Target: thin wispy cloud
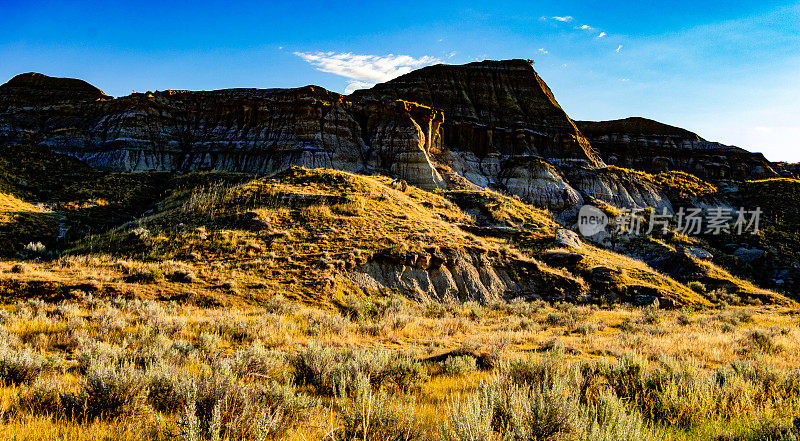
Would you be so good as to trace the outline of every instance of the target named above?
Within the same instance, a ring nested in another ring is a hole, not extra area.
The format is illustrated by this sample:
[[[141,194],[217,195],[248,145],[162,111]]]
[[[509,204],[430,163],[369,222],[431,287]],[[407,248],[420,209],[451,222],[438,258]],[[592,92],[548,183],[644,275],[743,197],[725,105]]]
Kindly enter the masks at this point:
[[[554,17],[550,17],[554,20],[562,22],[570,22],[574,19],[573,18],[572,16],[552,16]]]
[[[538,51],[543,54],[547,54],[550,52],[548,51],[547,50],[543,48],[539,48]]]
[[[588,25],[584,24],[579,27],[579,29],[586,30],[593,30],[594,28]]]
[[[384,56],[363,54],[324,52],[307,53],[303,52],[294,52],[295,55],[314,66],[317,70],[345,77],[350,81],[344,92],[349,93],[357,89],[370,87],[376,83],[387,81],[421,67],[442,62],[439,58],[425,56],[417,58],[407,55],[399,55],[389,54]]]
[[[598,38],[602,38],[606,36],[607,34],[606,32],[602,32],[596,37]]]
[[[619,53],[621,50],[623,46],[621,45],[619,45],[616,50],[615,52]]]

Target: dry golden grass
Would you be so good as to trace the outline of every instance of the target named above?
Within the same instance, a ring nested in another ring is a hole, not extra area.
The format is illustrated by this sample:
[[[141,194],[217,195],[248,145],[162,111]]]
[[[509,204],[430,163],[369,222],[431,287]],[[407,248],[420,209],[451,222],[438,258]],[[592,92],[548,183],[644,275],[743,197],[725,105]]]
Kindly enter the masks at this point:
[[[352,309],[342,312],[300,304],[276,296],[261,307],[229,308],[206,308],[185,304],[119,299],[112,301],[88,298],[80,302],[47,303],[32,301],[7,305],[2,316],[0,331],[9,337],[5,344],[51,358],[52,367],[45,367],[41,376],[79,387],[83,374],[77,362],[91,345],[108,345],[112,353],[145,354],[190,342],[192,356],[185,359],[181,372],[187,376],[211,372],[218,360],[235,358],[257,341],[274,354],[294,353],[300,348],[319,344],[332,347],[383,348],[420,357],[460,350],[476,354],[487,351],[507,360],[545,357],[554,350],[562,354],[563,363],[621,359],[631,354],[653,361],[670,357],[680,360],[691,360],[702,370],[712,371],[739,362],[764,363],[779,372],[800,372],[800,316],[797,311],[775,306],[670,311],[627,308],[602,309],[597,307],[556,304],[515,302],[481,306],[473,303],[420,305],[397,298],[371,304],[368,298],[348,299]],[[0,437],[16,435],[18,439],[165,439],[179,433],[178,414],[147,413],[145,418],[83,422],[61,417],[53,418],[18,412],[14,404],[26,386],[10,385],[0,389],[1,410],[7,417],[0,426]],[[496,374],[491,369],[459,374],[441,374],[436,364],[426,366],[429,378],[400,399],[405,403],[414,397],[416,420],[427,431],[434,430],[454,397],[468,397]],[[322,407],[311,411],[306,422],[281,435],[281,439],[323,439],[326,433],[341,424],[335,400],[322,397]],[[674,427],[675,439],[711,439],[735,423],[709,419],[702,427],[688,431]],[[268,375],[276,379],[285,379],[289,372],[281,368]],[[56,332],[62,336],[57,342],[37,336]],[[767,345],[752,335],[764,335]],[[303,388],[304,393],[315,394],[313,389]]]

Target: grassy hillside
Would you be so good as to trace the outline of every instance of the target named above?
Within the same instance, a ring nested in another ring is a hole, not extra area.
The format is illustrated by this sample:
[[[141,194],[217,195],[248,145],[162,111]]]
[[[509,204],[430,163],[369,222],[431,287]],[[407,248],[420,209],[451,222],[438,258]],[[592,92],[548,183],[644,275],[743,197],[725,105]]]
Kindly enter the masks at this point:
[[[184,298],[190,295],[225,304],[259,301],[277,293],[293,298],[325,303],[338,296],[369,288],[353,284],[349,275],[368,264],[387,260],[408,262],[410,268],[420,267],[411,260],[431,262],[458,253],[477,254],[534,290],[518,293],[535,298],[559,298],[565,286],[577,294],[582,292],[593,302],[619,301],[643,293],[671,299],[677,304],[710,305],[709,301],[682,283],[642,262],[585,244],[572,252],[580,256],[580,264],[557,264],[558,270],[548,260],[561,249],[553,238],[558,225],[549,213],[490,191],[451,191],[436,195],[378,176],[360,176],[338,171],[291,169],[273,176],[248,180],[236,175],[193,174],[170,180],[166,196],[148,214],[100,233],[88,235],[74,242],[60,260],[28,263],[32,270],[26,275],[14,275],[9,286],[20,296],[20,286],[30,282],[56,281],[55,297],[69,288],[70,280],[81,285],[94,279],[98,292],[146,298]],[[607,267],[619,276],[598,285],[592,278],[596,267]],[[414,293],[400,288],[400,292],[414,297]],[[63,260],[72,260],[65,272]],[[500,294],[513,299],[514,293]]]

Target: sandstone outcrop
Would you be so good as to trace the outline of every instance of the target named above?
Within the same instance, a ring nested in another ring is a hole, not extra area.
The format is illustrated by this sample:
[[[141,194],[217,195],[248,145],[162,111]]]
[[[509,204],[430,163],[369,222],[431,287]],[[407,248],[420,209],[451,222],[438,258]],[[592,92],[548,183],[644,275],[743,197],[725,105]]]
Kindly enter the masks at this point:
[[[669,214],[674,212],[671,201],[659,187],[635,174],[623,173],[617,169],[609,168],[590,169],[583,167],[572,167],[564,169],[564,174],[575,189],[587,198],[599,200],[616,207],[636,209],[643,209],[647,207],[653,207],[658,213],[662,213],[665,208]]]
[[[430,190],[441,186],[443,182],[427,154],[438,142],[438,128],[444,118],[440,111],[406,102],[352,103],[340,95],[315,86],[292,89],[233,89],[204,92],[172,91],[138,94],[112,99],[82,81],[51,78],[39,74],[16,77],[0,88],[0,140],[3,144],[28,143],[46,146],[57,152],[68,154],[98,168],[128,171],[161,170],[185,172],[202,169],[212,169],[256,173],[269,173],[294,165],[334,168],[350,171],[386,170],[413,184]]]
[[[557,102],[549,88],[533,69],[529,60],[512,60],[475,62],[460,66],[438,65],[420,69],[369,89],[353,92],[352,99],[360,101],[379,101],[389,99],[399,99],[415,102],[443,110],[446,118],[442,128],[442,146],[454,151],[471,153],[481,159],[497,155],[504,157],[542,156],[552,163],[584,162],[596,166],[603,162]]]
[[[412,258],[378,255],[366,263],[347,273],[348,278],[362,287],[377,292],[396,290],[411,298],[423,301],[477,301],[484,303],[513,297],[542,298],[542,293],[548,293],[548,300],[577,300],[586,293],[586,288],[578,280],[553,271],[532,260],[519,260],[491,257],[481,252],[466,250],[453,250],[441,256],[416,256]]]
[[[446,118],[441,126],[440,147],[434,157],[477,185],[496,188],[517,195],[536,206],[562,210],[582,205],[583,197],[560,174],[558,167],[577,164],[589,167],[604,166],[603,162],[557,102],[549,88],[526,60],[479,61],[461,66],[438,65],[420,69],[369,89],[353,92],[352,99],[362,102],[378,102],[397,99],[415,102],[442,110]]]

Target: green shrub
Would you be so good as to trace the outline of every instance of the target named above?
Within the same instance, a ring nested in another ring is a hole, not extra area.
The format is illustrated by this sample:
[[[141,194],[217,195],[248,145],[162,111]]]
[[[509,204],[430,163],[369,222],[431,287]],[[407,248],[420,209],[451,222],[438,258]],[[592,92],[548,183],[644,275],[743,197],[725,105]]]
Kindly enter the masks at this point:
[[[125,278],[125,281],[131,283],[146,283],[144,284],[160,283],[166,280],[165,274],[163,272],[159,267],[153,266],[140,267],[132,267],[128,269],[128,274]]]
[[[337,404],[342,420],[341,430],[333,432],[333,440],[348,441],[356,439],[366,441],[408,441],[422,439],[422,434],[419,423],[415,420],[415,406],[413,402],[405,405],[401,404],[394,399],[383,389],[374,392],[367,377],[361,376],[355,380],[355,387],[351,399],[346,396],[340,396]]]
[[[569,313],[563,312],[552,312],[548,313],[544,320],[544,323],[549,326],[574,327],[577,323],[575,316]]]
[[[206,357],[210,357],[214,356],[218,352],[222,339],[219,334],[215,333],[202,332],[199,337],[198,342],[198,348]]]
[[[661,312],[657,308],[649,307],[644,309],[643,313],[642,322],[646,324],[653,325],[661,323]]]
[[[23,385],[18,392],[16,403],[20,412],[36,415],[60,415],[62,410],[61,399],[62,393],[69,389],[67,385],[49,379],[45,380],[40,378],[30,385]]]
[[[427,377],[421,364],[400,353],[378,348],[370,350],[351,348],[338,349],[317,345],[310,345],[290,358],[290,364],[293,369],[294,378],[297,383],[313,386],[320,393],[330,395],[352,391],[358,377],[365,376],[374,387],[387,386],[393,382],[399,389],[406,389],[422,383]]]
[[[766,419],[739,430],[736,433],[719,437],[717,441],[800,441],[800,419],[785,421],[773,419]]]
[[[361,322],[366,321],[376,321],[392,313],[402,312],[405,308],[405,300],[399,296],[392,296],[380,298],[353,295],[344,298],[340,306],[341,311],[343,315],[353,320]]]
[[[480,390],[467,398],[451,397],[450,402],[445,411],[445,418],[439,422],[437,441],[491,441],[496,438],[492,429],[493,422],[495,417],[495,408],[494,391],[490,390],[491,385],[483,384]]]
[[[638,407],[655,420],[678,427],[689,428],[695,427],[712,416],[715,405],[713,384],[710,380],[709,376],[690,360],[683,360],[679,362],[671,359],[663,359],[658,367],[647,373],[646,387],[652,398],[648,401],[643,401],[639,403]]]
[[[451,375],[462,375],[473,372],[476,370],[477,363],[475,357],[468,355],[461,356],[451,356],[446,358],[441,364],[443,373]]]
[[[7,384],[29,384],[35,381],[40,375],[46,363],[46,359],[40,355],[26,351],[19,351],[3,346],[0,350],[0,378]]]
[[[147,383],[142,372],[136,369],[130,364],[126,363],[118,365],[113,365],[101,363],[94,363],[89,369],[85,376],[81,392],[77,399],[85,401],[86,416],[90,419],[98,418],[113,419],[123,415],[135,414],[141,411],[147,396]]]
[[[702,283],[698,281],[692,281],[687,284],[689,288],[697,293],[702,294],[706,292],[707,290],[706,286]]]
[[[79,341],[79,346],[78,353],[76,357],[78,363],[79,371],[85,374],[89,370],[91,366],[98,364],[117,364],[121,362],[124,357],[125,351],[121,347],[112,345],[99,341],[91,339]]]
[[[341,316],[329,314],[322,311],[312,310],[307,312],[308,324],[307,331],[308,335],[315,336],[330,334],[342,335],[346,333],[348,330],[349,321]]]
[[[601,326],[595,323],[583,323],[575,328],[575,332],[581,335],[589,335],[596,334],[601,328]]]
[[[561,380],[554,381],[550,385],[520,386],[501,378],[488,383],[483,383],[477,392],[465,399],[452,398],[446,412],[446,419],[439,424],[439,437],[440,441],[473,440],[493,440],[497,438],[511,440],[545,440],[572,439],[578,435],[580,428],[580,410],[573,391]]]
[[[300,384],[313,386],[319,393],[334,394],[336,386],[332,378],[334,368],[334,364],[339,362],[336,351],[330,347],[325,347],[313,343],[292,356],[290,363],[293,369],[293,373],[295,381]]]
[[[583,415],[581,419],[581,439],[588,441],[661,441],[669,438],[664,432],[656,428],[645,420],[642,415],[634,411],[629,411],[619,399],[612,395],[606,395],[600,398],[599,404],[584,407]]]
[[[745,346],[751,347],[768,354],[772,354],[780,352],[784,349],[781,345],[776,344],[773,340],[772,336],[764,332],[757,330],[753,330],[748,335],[745,341]]]
[[[505,315],[513,315],[523,317],[528,317],[537,313],[546,307],[546,303],[542,301],[527,302],[523,297],[517,297],[508,302],[501,301],[488,305],[493,309],[499,311]]]
[[[296,393],[291,385],[281,385],[274,383],[267,387],[238,378],[227,362],[216,364],[210,374],[204,375],[194,381],[188,389],[182,420],[187,431],[201,432],[207,439],[231,439],[252,438],[261,439],[278,436],[299,422],[306,420],[311,409],[319,405],[317,400]]]
[[[183,372],[179,369],[173,366],[158,364],[147,370],[146,377],[148,394],[146,402],[158,411],[171,413],[179,410],[186,404],[185,399],[188,393],[188,389],[187,372]]]
[[[714,317],[718,320],[723,323],[732,325],[737,326],[743,324],[751,323],[754,321],[752,312],[741,310],[730,312],[723,312],[719,314]]]
[[[298,308],[296,304],[293,303],[280,294],[276,294],[268,301],[264,305],[264,309],[269,313],[281,315],[285,315],[289,313],[294,312]]]
[[[503,367],[504,373],[513,383],[521,385],[550,384],[558,377],[563,374],[563,370],[560,365],[559,356],[558,352],[551,352],[541,357],[536,357],[530,356],[525,359],[515,359],[510,361]]]
[[[275,376],[281,373],[285,367],[285,362],[284,357],[266,349],[263,345],[260,340],[256,339],[250,346],[235,353],[233,358],[234,368],[239,376],[256,374],[258,376]]]
[[[559,380],[547,385],[526,386],[520,387],[510,385],[506,387],[495,405],[495,425],[499,426],[505,437],[517,440],[544,440],[567,439],[577,435],[579,428],[578,424],[580,415],[577,401],[574,395],[565,382]]]
[[[429,378],[424,365],[417,359],[411,355],[401,354],[397,354],[393,356],[385,374],[386,381],[384,383],[392,384],[402,391],[405,391],[422,386]]]

